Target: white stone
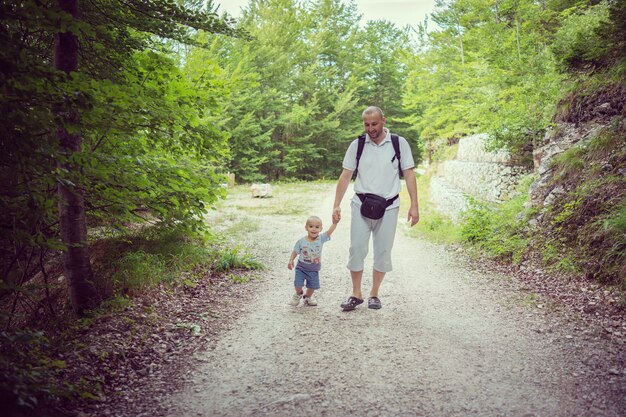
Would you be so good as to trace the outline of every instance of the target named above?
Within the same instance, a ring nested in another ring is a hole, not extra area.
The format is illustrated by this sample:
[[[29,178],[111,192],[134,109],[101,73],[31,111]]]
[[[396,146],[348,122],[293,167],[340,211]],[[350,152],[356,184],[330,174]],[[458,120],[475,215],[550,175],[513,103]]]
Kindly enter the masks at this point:
[[[260,197],[264,198],[267,197],[271,197],[272,195],[272,188],[270,184],[264,183],[266,184],[252,184],[251,189],[251,194],[253,198]]]

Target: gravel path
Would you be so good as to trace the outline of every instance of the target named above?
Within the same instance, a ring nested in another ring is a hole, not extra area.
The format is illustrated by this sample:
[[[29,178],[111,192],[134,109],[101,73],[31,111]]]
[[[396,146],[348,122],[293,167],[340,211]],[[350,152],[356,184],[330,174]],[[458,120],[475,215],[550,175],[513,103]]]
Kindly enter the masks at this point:
[[[365,303],[352,312],[342,312],[338,306],[350,292],[351,284],[346,266],[349,231],[348,193],[344,200],[343,219],[331,241],[325,244],[318,307],[288,306],[292,290],[292,273],[286,267],[293,242],[304,233],[303,216],[254,216],[254,222],[262,226],[248,237],[268,267],[253,299],[229,331],[222,334],[214,347],[199,358],[203,365],[197,369],[187,390],[176,396],[171,416],[578,416],[626,416],[626,384],[623,354],[617,345],[598,336],[600,332],[562,314],[557,309],[537,308],[510,278],[470,269],[460,256],[441,247],[404,236],[405,225],[400,223],[394,250],[394,271],[388,274],[381,288],[382,310],[368,310]],[[328,185],[327,196],[311,213],[320,214],[328,226],[333,196],[332,185]],[[369,272],[364,275],[364,295],[368,291],[372,276]],[[371,259],[367,259],[366,272],[371,270]]]

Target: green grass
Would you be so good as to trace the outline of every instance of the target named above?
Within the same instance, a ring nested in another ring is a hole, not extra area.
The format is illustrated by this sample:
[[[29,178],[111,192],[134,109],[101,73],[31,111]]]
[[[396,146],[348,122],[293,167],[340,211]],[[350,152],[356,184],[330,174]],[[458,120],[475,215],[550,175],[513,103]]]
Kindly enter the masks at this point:
[[[222,272],[226,272],[237,269],[248,269],[255,270],[262,269],[263,265],[252,257],[251,255],[246,253],[239,247],[221,249],[216,255],[215,260],[212,265],[212,269],[216,272],[220,273]]]
[[[551,162],[551,167],[556,170],[553,178],[552,179],[553,182],[559,181],[567,177],[581,172],[581,171],[585,165],[583,158],[585,152],[583,148],[577,147],[573,147],[555,157]]]
[[[206,240],[196,237],[189,237],[183,231],[171,230],[150,230],[135,236],[127,237],[124,245],[110,244],[104,261],[109,263],[108,267],[98,273],[100,282],[99,286],[109,288],[108,292],[114,296],[137,294],[143,290],[162,283],[169,283],[194,288],[197,280],[206,274],[214,272],[222,273],[237,269],[259,269],[263,266],[240,247],[231,247],[223,243],[215,236]]]
[[[441,214],[434,208],[430,202],[430,180],[436,170],[436,166],[431,166],[426,174],[418,177],[417,181],[418,185],[418,199],[420,214],[420,220],[418,224],[411,228],[408,232],[409,236],[421,238],[433,242],[444,244],[451,244],[461,242],[461,228],[445,215]],[[402,220],[409,208],[409,197],[405,187],[403,187],[401,198],[402,205],[400,215]]]
[[[605,228],[615,230],[616,234],[621,234],[626,240],[626,199],[623,199],[621,203],[613,210],[607,220],[605,220],[604,225]]]
[[[239,211],[243,210],[247,213],[259,215],[283,215],[290,216],[306,214],[310,210],[315,207],[320,198],[324,198],[323,192],[327,192],[329,184],[333,184],[337,181],[315,181],[311,182],[286,182],[272,183],[272,196],[265,198],[252,198],[250,190],[250,185],[239,185],[228,190],[227,199],[231,205]],[[226,204],[223,201],[220,207],[224,208]]]
[[[587,144],[586,148],[587,154],[586,159],[591,160],[596,160],[608,156],[613,152],[623,147],[624,137],[622,136],[623,132],[620,132],[620,128],[617,121],[615,124],[602,131]]]
[[[144,287],[150,287],[166,279],[167,271],[164,257],[157,254],[150,253],[140,250],[136,252],[129,252],[116,262],[117,271],[112,278],[115,287],[120,289],[124,293],[134,292]]]
[[[621,203],[613,209],[602,223],[603,232],[614,237],[612,243],[611,247],[606,255],[607,264],[615,265],[616,270],[621,265],[620,271],[622,276],[621,283],[622,287],[626,289],[626,198],[623,198]]]
[[[256,222],[252,220],[246,218],[239,221],[234,224],[224,231],[225,233],[232,236],[240,236],[244,234],[257,231],[260,229],[260,225]]]

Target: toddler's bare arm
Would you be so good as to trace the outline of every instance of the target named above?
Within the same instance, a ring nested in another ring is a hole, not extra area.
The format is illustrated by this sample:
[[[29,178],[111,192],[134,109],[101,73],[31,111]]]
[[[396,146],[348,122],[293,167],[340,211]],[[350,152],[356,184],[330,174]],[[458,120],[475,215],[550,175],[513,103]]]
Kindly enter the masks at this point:
[[[298,254],[294,251],[292,251],[288,265],[288,269],[291,270],[293,269],[294,265],[294,261],[297,255]]]
[[[330,237],[336,228],[337,227],[337,223],[333,221],[333,223],[330,227],[326,232],[329,237]]]

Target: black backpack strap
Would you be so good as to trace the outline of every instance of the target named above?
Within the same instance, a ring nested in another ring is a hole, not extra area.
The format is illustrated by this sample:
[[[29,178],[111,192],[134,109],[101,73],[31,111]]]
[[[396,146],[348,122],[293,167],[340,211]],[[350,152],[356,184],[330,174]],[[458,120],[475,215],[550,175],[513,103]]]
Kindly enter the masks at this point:
[[[358,171],[359,162],[364,148],[366,137],[365,135],[361,135],[356,139],[358,139],[358,143],[356,157],[356,167],[353,176],[355,179]]]
[[[391,139],[392,143],[395,153],[394,159],[397,159],[399,176],[401,178],[403,178],[403,173],[401,167],[401,159],[400,161],[401,155],[399,141],[399,136],[395,134],[391,134]],[[357,160],[357,166],[358,164],[358,158]]]

